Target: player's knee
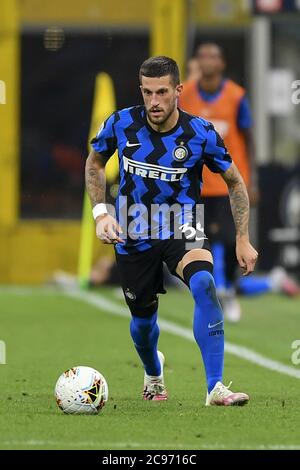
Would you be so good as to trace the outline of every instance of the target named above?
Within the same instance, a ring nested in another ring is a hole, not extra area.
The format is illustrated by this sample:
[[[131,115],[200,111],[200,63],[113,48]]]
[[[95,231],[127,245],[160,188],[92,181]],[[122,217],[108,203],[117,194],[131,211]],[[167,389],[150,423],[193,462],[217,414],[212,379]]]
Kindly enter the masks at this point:
[[[189,286],[193,296],[197,302],[199,296],[203,295],[203,292],[215,292],[215,286],[214,279],[212,273],[213,267],[211,263],[203,261],[197,261],[189,264],[184,268],[183,272],[185,280]]]
[[[200,272],[194,274],[190,279],[189,285],[193,296],[195,301],[198,301],[201,296],[203,297],[203,293],[209,294],[210,293],[212,294],[215,290],[215,285],[214,280],[212,274],[207,271],[198,271]]]
[[[207,271],[200,271],[196,273],[195,274],[195,275],[191,277],[189,284],[192,291],[196,289],[200,289],[201,291],[206,290],[207,292],[208,288],[210,290],[215,288],[214,280],[212,274]]]

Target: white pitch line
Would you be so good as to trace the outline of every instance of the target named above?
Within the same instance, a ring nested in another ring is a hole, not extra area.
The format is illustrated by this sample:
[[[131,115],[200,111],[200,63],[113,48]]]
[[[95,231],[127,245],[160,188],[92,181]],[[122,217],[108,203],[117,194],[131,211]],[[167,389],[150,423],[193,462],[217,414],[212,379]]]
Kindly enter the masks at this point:
[[[106,298],[98,293],[96,294],[78,290],[74,289],[75,290],[64,290],[63,293],[68,296],[72,298],[76,298],[96,307],[101,309],[111,314],[128,318],[130,316],[127,308],[121,305],[119,305]]]
[[[248,348],[227,342],[225,344],[225,352],[229,353],[239,358],[241,358],[267,369],[290,376],[294,378],[300,379],[300,371],[292,367],[266,357]],[[83,301],[91,305],[93,305],[111,314],[124,317],[129,317],[129,312],[127,308],[115,303],[99,294],[96,294],[75,290],[64,291],[66,295]],[[194,341],[194,337],[191,330],[166,320],[160,319],[159,324],[161,330],[189,340]]]

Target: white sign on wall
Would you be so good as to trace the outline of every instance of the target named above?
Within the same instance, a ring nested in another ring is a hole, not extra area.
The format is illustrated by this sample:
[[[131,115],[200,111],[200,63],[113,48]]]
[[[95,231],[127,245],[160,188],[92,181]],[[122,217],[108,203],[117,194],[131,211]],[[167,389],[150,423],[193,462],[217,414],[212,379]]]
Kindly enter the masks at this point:
[[[279,116],[283,116],[290,115],[293,111],[293,104],[291,98],[291,87],[294,80],[295,79],[293,70],[288,69],[271,69],[268,74],[267,84],[268,102],[268,109],[271,114]]]

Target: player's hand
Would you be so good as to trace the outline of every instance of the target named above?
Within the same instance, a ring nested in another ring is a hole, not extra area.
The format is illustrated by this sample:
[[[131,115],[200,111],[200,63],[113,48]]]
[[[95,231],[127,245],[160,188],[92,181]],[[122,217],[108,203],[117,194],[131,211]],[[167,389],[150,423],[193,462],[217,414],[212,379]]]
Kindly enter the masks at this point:
[[[120,238],[119,234],[123,233],[121,228],[117,221],[109,214],[104,214],[96,218],[96,235],[103,243],[108,244],[124,243],[124,240]]]
[[[247,276],[249,274],[254,271],[254,270],[258,255],[258,253],[248,240],[248,238],[237,238],[236,245],[236,254],[238,262],[243,271],[243,276]]]

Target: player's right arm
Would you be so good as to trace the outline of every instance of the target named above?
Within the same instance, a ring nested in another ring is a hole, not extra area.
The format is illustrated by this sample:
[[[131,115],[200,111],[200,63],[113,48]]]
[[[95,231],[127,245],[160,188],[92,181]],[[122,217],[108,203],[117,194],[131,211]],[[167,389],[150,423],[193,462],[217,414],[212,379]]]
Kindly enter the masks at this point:
[[[85,174],[86,189],[93,209],[99,204],[105,204],[106,181],[105,172],[105,166],[109,158],[116,151],[116,140],[113,127],[114,123],[115,115],[113,114],[103,123],[97,135],[92,141],[93,148],[86,161]],[[104,213],[96,217],[96,234],[99,239],[108,244],[123,243],[124,241],[119,236],[122,231],[117,221],[109,213]]]
[[[92,150],[89,155],[86,161],[85,176],[86,188],[93,208],[98,204],[105,203],[106,180],[105,175],[105,166],[106,160],[102,155],[94,150]],[[123,232],[116,220],[109,214],[101,214],[96,219],[96,234],[99,239],[108,244],[120,242],[125,242],[117,234]]]

